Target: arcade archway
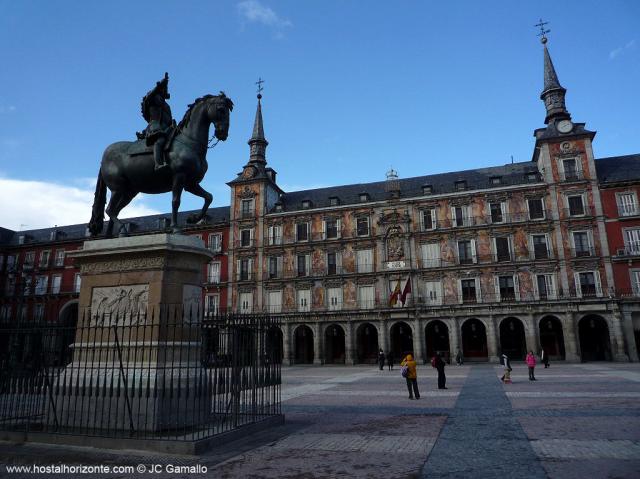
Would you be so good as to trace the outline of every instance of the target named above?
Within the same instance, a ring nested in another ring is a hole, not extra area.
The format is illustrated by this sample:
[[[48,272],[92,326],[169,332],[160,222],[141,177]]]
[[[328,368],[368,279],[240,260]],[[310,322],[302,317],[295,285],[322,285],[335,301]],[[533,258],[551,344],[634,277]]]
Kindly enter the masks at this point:
[[[377,361],[379,345],[378,347],[378,332],[375,326],[370,323],[363,323],[358,328],[356,332],[356,344],[357,362],[360,363],[375,364]]]
[[[546,353],[551,360],[565,360],[565,350],[562,324],[560,320],[553,316],[547,316],[539,321],[539,328],[540,346]]]
[[[294,364],[312,364],[314,360],[314,351],[313,334],[312,329],[305,325],[301,325],[294,331]]]
[[[450,357],[449,330],[446,324],[438,319],[433,321],[429,322],[425,328],[425,338],[427,358],[429,359],[435,356],[436,353],[442,353],[446,360],[449,361]]]
[[[343,328],[334,324],[326,328],[324,337],[325,355],[325,363],[330,364],[345,364],[345,334]]]
[[[402,321],[393,324],[390,330],[390,340],[391,350],[394,358],[399,358],[400,361],[409,353],[414,354],[413,347],[413,335],[411,327],[406,323]]]
[[[524,325],[518,318],[510,317],[502,320],[499,327],[500,335],[500,348],[501,352],[507,355],[510,360],[524,360],[526,353],[526,343]]]
[[[280,328],[274,326],[267,331],[265,349],[265,353],[269,362],[274,363],[281,363],[283,356],[283,334]]]
[[[582,361],[610,361],[612,358],[610,346],[609,328],[605,319],[598,315],[587,315],[580,320],[578,325],[581,356]]]
[[[475,318],[471,318],[464,322],[461,328],[463,355],[465,360],[474,361],[484,361],[488,360],[488,354],[486,329],[483,323],[479,320]]]

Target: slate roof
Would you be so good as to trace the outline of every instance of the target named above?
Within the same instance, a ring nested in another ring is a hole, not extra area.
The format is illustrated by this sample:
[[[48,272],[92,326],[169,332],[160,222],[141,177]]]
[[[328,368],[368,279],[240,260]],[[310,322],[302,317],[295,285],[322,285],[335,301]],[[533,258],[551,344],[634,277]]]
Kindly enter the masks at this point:
[[[596,159],[595,163],[599,184],[635,180],[640,180],[640,153],[633,155],[629,155]]]

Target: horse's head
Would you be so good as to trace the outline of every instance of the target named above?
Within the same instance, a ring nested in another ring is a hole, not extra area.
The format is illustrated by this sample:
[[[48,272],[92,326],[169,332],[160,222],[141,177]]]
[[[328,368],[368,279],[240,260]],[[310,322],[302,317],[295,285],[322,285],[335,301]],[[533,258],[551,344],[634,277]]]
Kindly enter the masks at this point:
[[[218,140],[225,141],[228,136],[230,113],[233,109],[233,101],[227,97],[224,92],[220,92],[220,95],[212,96],[209,100],[207,106],[207,114],[210,120],[215,126],[215,136]]]

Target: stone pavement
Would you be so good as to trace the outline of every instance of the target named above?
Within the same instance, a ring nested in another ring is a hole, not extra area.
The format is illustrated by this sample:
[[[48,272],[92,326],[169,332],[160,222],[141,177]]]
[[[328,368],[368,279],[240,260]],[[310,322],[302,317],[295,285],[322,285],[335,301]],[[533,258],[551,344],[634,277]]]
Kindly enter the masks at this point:
[[[111,451],[55,446],[0,444],[0,477],[34,477],[33,474],[8,474],[5,464],[166,465],[206,467],[206,472],[152,474],[157,477],[283,478],[510,478],[640,478],[640,365],[607,363],[577,364],[553,363],[550,369],[536,368],[536,382],[528,382],[526,366],[519,364],[514,365],[513,384],[503,385],[498,378],[503,372],[495,365],[451,366],[447,368],[447,390],[437,391],[435,369],[422,365],[418,370],[421,399],[411,401],[398,369],[379,371],[376,367],[300,366],[283,368],[282,400],[287,422],[284,426],[237,441],[198,457],[172,457],[126,451]],[[135,474],[94,475],[101,477],[145,477]],[[82,477],[78,475],[49,477]]]

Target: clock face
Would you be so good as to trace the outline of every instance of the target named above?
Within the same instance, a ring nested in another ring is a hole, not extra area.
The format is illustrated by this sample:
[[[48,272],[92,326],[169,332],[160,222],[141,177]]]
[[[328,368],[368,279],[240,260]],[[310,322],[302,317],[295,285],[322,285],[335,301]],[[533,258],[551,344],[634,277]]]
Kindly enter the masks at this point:
[[[562,120],[557,124],[557,128],[559,132],[564,133],[568,133],[573,129],[573,125],[571,121],[567,120]]]

